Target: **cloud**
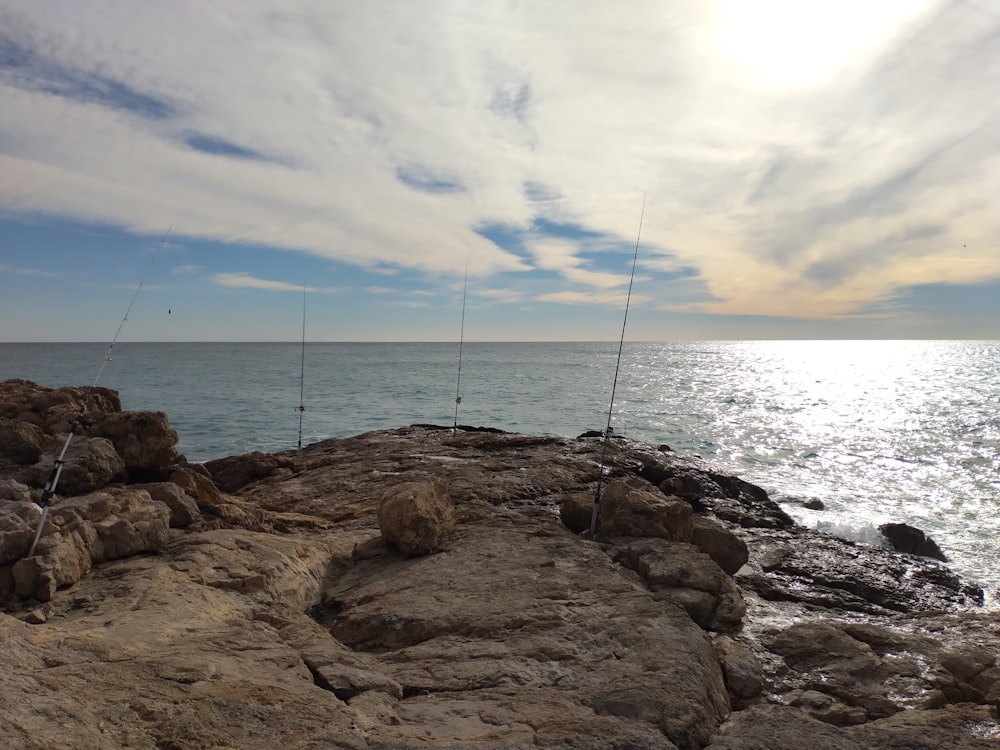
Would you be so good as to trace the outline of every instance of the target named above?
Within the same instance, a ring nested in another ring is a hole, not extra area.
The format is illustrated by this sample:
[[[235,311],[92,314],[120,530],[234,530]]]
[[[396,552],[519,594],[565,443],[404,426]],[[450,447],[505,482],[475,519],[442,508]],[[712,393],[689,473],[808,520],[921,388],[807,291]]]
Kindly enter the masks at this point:
[[[627,14],[603,1],[574,3],[572,24],[559,4],[475,2],[457,12],[450,3],[280,4],[248,1],[235,6],[109,3],[101,14],[73,4],[7,3],[0,11],[0,209],[7,215],[54,215],[156,235],[173,225],[172,237],[230,242],[236,237],[401,278],[456,279],[468,259],[470,278],[511,292],[493,300],[541,299],[569,304],[621,304],[643,195],[647,195],[639,262],[643,294],[657,302],[681,289],[691,309],[711,314],[841,318],[896,298],[900,290],[933,283],[964,284],[1000,277],[1000,219],[991,197],[1000,194],[1000,20],[964,2],[847,2],[816,8],[784,0],[747,5],[736,0],[635,2]],[[302,290],[251,273],[216,276],[216,284]]]
[[[631,303],[640,304],[650,301],[647,296],[633,293],[630,301],[626,291],[616,292],[592,292],[564,291],[538,295],[535,300],[541,302],[549,302],[562,304],[575,305],[579,304],[613,306],[624,307],[627,301]]]
[[[4,263],[0,263],[0,274],[6,274],[26,276],[49,277],[55,276],[55,274],[49,271],[40,269],[10,265]]]
[[[482,298],[490,302],[508,304],[514,304],[522,302],[525,298],[523,292],[513,289],[486,288],[476,290],[474,295],[478,298]]]
[[[304,291],[313,293],[335,291],[328,288],[312,287],[280,281],[261,279],[246,273],[221,273],[212,275],[211,279],[216,285],[233,288],[247,288],[274,291],[285,291],[301,293]]]

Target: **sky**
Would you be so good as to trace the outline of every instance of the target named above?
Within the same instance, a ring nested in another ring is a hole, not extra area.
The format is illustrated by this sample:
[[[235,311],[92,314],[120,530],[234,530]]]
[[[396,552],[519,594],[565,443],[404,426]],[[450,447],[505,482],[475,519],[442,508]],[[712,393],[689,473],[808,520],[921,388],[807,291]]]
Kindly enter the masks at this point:
[[[303,336],[315,341],[596,340],[639,340],[886,338],[1000,338],[1000,0],[629,0],[398,0],[303,0],[280,2],[0,0],[0,341],[137,341],[294,341]]]

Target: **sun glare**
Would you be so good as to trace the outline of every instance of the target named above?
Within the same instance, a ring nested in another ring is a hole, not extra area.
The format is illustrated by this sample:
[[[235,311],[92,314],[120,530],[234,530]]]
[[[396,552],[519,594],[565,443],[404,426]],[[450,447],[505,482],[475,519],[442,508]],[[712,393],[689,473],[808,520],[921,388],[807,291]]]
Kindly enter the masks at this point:
[[[896,33],[936,4],[933,0],[841,0],[837,2],[818,2],[806,0],[719,0],[719,15],[714,38],[723,56],[765,85],[790,88],[822,85],[838,72],[877,53]]]

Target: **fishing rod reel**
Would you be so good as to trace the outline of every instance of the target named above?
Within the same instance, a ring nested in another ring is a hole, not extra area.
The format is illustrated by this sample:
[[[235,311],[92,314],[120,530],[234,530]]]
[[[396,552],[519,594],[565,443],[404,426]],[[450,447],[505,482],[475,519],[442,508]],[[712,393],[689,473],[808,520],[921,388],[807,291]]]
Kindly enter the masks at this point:
[[[81,407],[79,413],[69,421],[69,432],[61,453],[55,461],[49,477],[36,504],[40,510],[45,511],[51,503],[60,476],[65,463],[64,458],[73,435],[77,434],[77,429],[86,430],[94,426],[94,418],[85,412],[85,407]]]

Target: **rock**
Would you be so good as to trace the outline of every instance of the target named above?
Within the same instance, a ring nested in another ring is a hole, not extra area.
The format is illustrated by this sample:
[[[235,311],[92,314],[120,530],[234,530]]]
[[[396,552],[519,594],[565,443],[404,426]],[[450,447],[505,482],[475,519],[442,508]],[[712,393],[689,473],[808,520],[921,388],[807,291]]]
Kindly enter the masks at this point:
[[[698,625],[708,630],[730,630],[739,625],[746,611],[745,602],[732,580],[712,559],[692,545],[657,539],[641,539],[624,542],[614,548],[613,557],[623,565],[636,572],[651,590],[661,594],[683,608]]]
[[[590,493],[572,493],[562,497],[559,507],[560,518],[564,526],[575,533],[580,533],[589,530],[592,518],[594,502],[594,495]]]
[[[947,558],[934,541],[921,530],[904,523],[889,523],[879,526],[879,530],[889,541],[897,551],[933,558],[947,563]]]
[[[74,387],[50,388],[24,380],[12,379],[0,383],[0,418],[17,422],[24,421],[40,427],[47,434],[65,433],[81,414],[91,415],[121,411],[121,404],[117,392],[101,387],[78,388]]]
[[[176,449],[178,438],[176,431],[170,428],[166,414],[162,412],[118,412],[97,416],[89,432],[92,436],[105,438],[111,441],[130,473],[142,472],[169,466],[177,460],[178,455]]]
[[[588,524],[603,442],[414,426],[317,443],[305,450],[220,463],[217,468],[258,466],[220,491],[206,468],[180,459],[167,467],[129,470],[127,479],[147,482],[55,499],[36,557],[15,555],[0,567],[0,717],[5,747],[266,747],[388,750],[415,747],[736,750],[929,748],[983,750],[996,744],[1000,678],[1000,620],[977,608],[972,590],[937,562],[848,542],[782,522],[761,490],[711,471],[703,462],[624,439],[609,441],[604,471],[608,486],[619,484],[629,529],[663,536],[585,538],[568,529]],[[408,557],[386,542],[377,528],[380,505],[409,487],[446,496],[455,524],[437,554]],[[26,488],[11,481],[25,466],[0,465],[0,533],[29,534],[40,515]],[[72,394],[56,394],[22,383],[13,388],[40,400],[30,407],[0,403],[4,418],[46,426],[37,407],[78,409]],[[661,518],[661,504],[686,503],[691,527]],[[690,498],[668,497],[656,486],[673,477]],[[750,560],[731,576],[743,553],[734,538],[745,543]]]
[[[29,500],[13,501],[0,501],[0,566],[19,559],[26,554],[34,537],[38,520],[41,514],[40,508]]]
[[[885,549],[853,542],[809,529],[780,530],[744,527],[739,530],[751,553],[747,571],[738,576],[739,584],[754,591],[766,600],[801,602],[830,610],[863,612],[876,614],[952,608],[957,605],[980,605],[984,599],[982,589],[962,581],[940,564],[921,558],[904,558]]]
[[[378,507],[378,522],[382,535],[389,544],[408,556],[422,555],[440,551],[455,529],[455,518],[454,507],[441,484],[431,481],[406,483],[393,488]]]
[[[516,738],[514,726],[537,726],[552,747],[628,747],[629,738],[645,737],[640,747],[669,747],[660,735],[659,744],[650,744],[649,727],[659,729],[679,748],[704,746],[729,709],[721,668],[706,636],[679,607],[661,602],[636,578],[622,576],[599,548],[567,533],[531,533],[516,523],[502,527],[468,529],[439,555],[408,559],[392,556],[365,560],[350,568],[325,591],[318,617],[329,624],[330,633],[354,652],[371,655],[413,698],[398,707],[400,720],[417,721],[435,734],[437,747],[459,740],[465,727],[485,731],[481,720],[466,724],[474,717],[504,715],[507,729],[485,745],[504,748],[503,737]],[[556,719],[538,707],[561,707],[567,718]]]
[[[812,498],[805,500],[802,504],[803,507],[812,510],[824,510],[825,506],[823,502],[816,498]]]
[[[812,718],[799,708],[769,705],[757,705],[744,711],[734,712],[705,750],[801,750],[806,747],[812,750],[871,750],[876,746],[860,743],[843,730]]]
[[[31,493],[29,487],[15,480],[7,478],[0,478],[0,501],[12,501],[22,503],[26,503],[31,501]]]
[[[746,543],[733,532],[721,524],[709,518],[695,515],[692,520],[692,529],[691,542],[697,546],[701,551],[709,555],[726,573],[733,575],[743,567],[749,560],[749,553]]]
[[[131,489],[146,490],[154,501],[164,503],[170,510],[170,527],[175,528],[184,528],[201,519],[197,501],[176,484],[172,482],[156,482],[158,483],[136,484],[130,485]]]
[[[58,495],[71,496],[92,492],[105,486],[124,473],[125,463],[109,440],[81,435],[72,438],[64,456],[63,468],[56,489]],[[57,435],[50,442],[44,455],[31,469],[28,479],[33,486],[44,487],[50,477],[55,462],[65,446],[67,435]]]
[[[36,464],[49,440],[44,431],[36,425],[23,421],[17,422],[7,419],[0,419],[0,464],[6,461],[14,464],[27,465]]]
[[[657,537],[679,541],[690,541],[692,532],[692,510],[690,505],[682,500],[665,496],[649,487],[646,483],[636,480],[616,480],[608,484],[601,498],[597,531],[604,537]]]
[[[727,690],[734,709],[743,709],[757,702],[761,695],[763,688],[762,668],[759,659],[747,645],[731,637],[720,635],[712,642],[720,660]]]
[[[206,462],[205,466],[216,485],[224,492],[234,492],[253,482],[273,475],[280,469],[293,469],[294,463],[289,459],[257,451],[244,455],[224,458]]]
[[[935,710],[901,712],[890,717],[847,729],[847,733],[867,750],[896,750],[901,747],[910,750],[995,750],[1000,731],[996,715],[990,707],[966,704],[946,707]]]
[[[62,501],[52,507],[47,525],[40,540],[35,556],[18,560],[12,567],[14,592],[22,598],[49,601],[57,589],[77,582],[95,563],[162,549],[167,539],[169,511],[165,505],[153,501],[144,490],[122,489],[89,494]]]

